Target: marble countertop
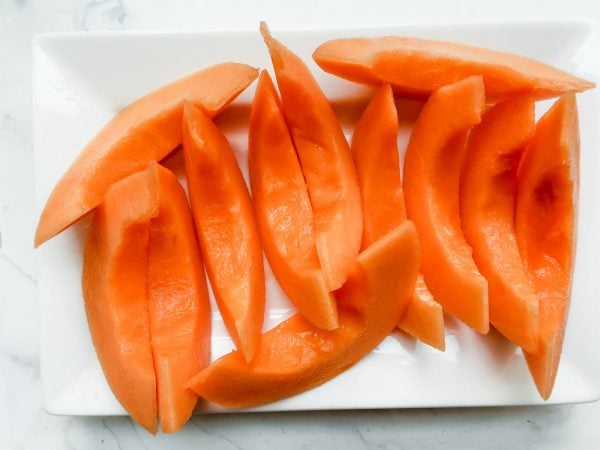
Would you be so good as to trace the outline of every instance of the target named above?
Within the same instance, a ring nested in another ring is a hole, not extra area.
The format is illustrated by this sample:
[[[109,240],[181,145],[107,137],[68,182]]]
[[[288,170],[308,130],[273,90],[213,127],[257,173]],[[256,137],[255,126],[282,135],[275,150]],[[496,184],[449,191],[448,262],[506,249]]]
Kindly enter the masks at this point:
[[[260,19],[266,20],[275,28],[297,28],[389,25],[410,22],[439,22],[483,20],[600,19],[600,4],[594,0],[550,0],[541,7],[537,1],[501,0],[445,2],[441,0],[410,2],[371,0],[283,2],[222,0],[208,1],[171,0],[167,3],[138,0],[0,0],[0,449],[170,449],[205,448],[217,449],[290,448],[359,448],[463,449],[472,448],[583,449],[600,448],[600,403],[577,405],[531,407],[325,412],[196,416],[179,434],[150,436],[126,417],[64,417],[47,415],[43,408],[39,364],[39,327],[36,294],[36,262],[31,243],[35,225],[32,150],[31,102],[31,40],[33,35],[43,32],[92,30],[255,29]]]

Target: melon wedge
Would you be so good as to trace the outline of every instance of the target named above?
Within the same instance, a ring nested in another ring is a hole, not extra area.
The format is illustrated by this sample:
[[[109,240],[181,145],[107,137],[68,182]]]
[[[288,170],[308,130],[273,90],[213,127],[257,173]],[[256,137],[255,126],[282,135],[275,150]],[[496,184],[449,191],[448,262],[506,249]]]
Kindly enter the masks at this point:
[[[89,142],[59,181],[48,199],[40,218],[35,237],[35,248],[74,223],[101,203],[106,192],[113,183],[131,174],[144,169],[152,161],[159,161],[181,144],[182,140],[181,124],[184,99],[202,106],[209,115],[215,115],[221,111],[243,91],[258,76],[258,71],[250,66],[231,62],[216,65],[195,73],[160,88],[135,101],[119,113]]]
[[[481,77],[470,77],[459,82],[441,88],[432,94],[417,119],[406,152],[404,164],[404,185],[406,206],[408,218],[414,221],[420,238],[422,253],[421,269],[427,285],[434,297],[446,311],[481,333],[488,333],[489,327],[487,281],[480,273],[473,259],[471,249],[466,242],[461,228],[459,212],[459,182],[467,136],[472,126],[479,123],[484,104],[484,87]]]
[[[261,32],[269,50],[282,100],[282,106],[298,155],[306,182],[313,210],[317,251],[326,284],[331,292],[343,285],[358,256],[360,248],[363,222],[358,182],[349,147],[333,109],[304,62],[296,55],[271,36],[264,21],[261,25]]]
[[[96,352],[113,393],[133,419],[150,432],[156,433],[158,416],[164,432],[174,432],[181,428],[191,415],[197,399],[193,392],[185,388],[183,381],[210,363],[210,315],[207,289],[199,250],[185,194],[173,173],[153,162],[146,170],[131,175],[113,185],[96,211],[86,240],[82,281],[87,318]]]
[[[364,224],[362,242],[362,249],[367,248],[373,243],[406,220],[406,213],[400,173],[400,167],[397,142],[398,126],[398,118],[392,91],[388,84],[383,84],[374,95],[356,124],[352,138],[351,150],[358,177],[362,201]]]
[[[325,382],[352,366],[379,344],[395,327],[413,290],[419,264],[419,249],[417,236],[412,223],[406,222],[361,253],[348,281],[337,294],[339,311],[339,328],[332,331],[323,330],[315,327],[302,316],[297,314],[264,334],[254,360],[247,364],[239,350],[224,356],[189,380],[188,386],[204,398],[212,402],[229,407],[241,408],[272,402],[300,393]]]
[[[252,360],[260,339],[264,317],[265,297],[265,282],[262,250],[258,226],[248,190],[232,150],[226,138],[207,115],[201,109],[186,102],[184,109],[183,136],[183,150],[190,202],[208,276],[221,314],[232,339],[248,361]]]
[[[497,104],[483,115],[481,123],[475,126],[471,133],[462,170],[460,203],[461,221],[466,240],[473,250],[473,257],[479,269],[488,282],[489,290],[489,316],[491,324],[513,343],[529,351],[535,351],[538,343],[539,328],[538,299],[522,262],[515,236],[514,222],[517,169],[523,152],[533,133],[535,122],[534,100],[530,97],[518,97]]]
[[[152,162],[149,170],[156,170],[159,186],[158,215],[150,221],[148,249],[148,276],[147,281],[150,334],[157,384],[158,415],[162,432],[171,433],[180,430],[190,417],[197,402],[197,396],[190,390],[183,387],[190,374],[210,364],[211,334],[211,318],[205,274],[192,217],[184,191],[172,172]]]
[[[316,249],[312,210],[306,185],[292,140],[290,136],[275,88],[267,72],[263,71],[260,76],[250,118],[249,135],[249,170],[253,202],[255,207],[264,250],[274,274],[285,293],[303,316],[316,326],[325,329],[335,329],[338,325],[337,310],[335,299],[325,283]]]
[[[354,131],[351,148],[359,180],[362,198],[364,225],[362,247],[367,248],[377,240],[406,220],[406,213],[401,180],[397,141],[398,125],[398,118],[392,91],[388,84],[384,84],[374,96],[358,121]],[[400,329],[441,350],[445,348],[443,313],[441,305],[434,301],[421,275],[419,275],[416,289],[399,324]]]
[[[419,274],[417,278],[414,292],[398,325],[401,330],[405,332],[426,344],[441,351],[445,351],[445,338],[444,319],[442,306],[435,300],[425,282],[423,275]]]
[[[479,75],[483,77],[488,101],[493,102],[528,93],[538,99],[555,97],[567,91],[580,92],[594,88],[595,84],[538,61],[508,53],[451,42],[396,36],[338,39],[328,41],[317,48],[312,57],[323,70],[349,80],[370,85],[375,85],[385,82],[392,84],[394,91],[400,95],[420,98],[425,97],[445,85],[457,82],[469,76]]]
[[[560,98],[537,123],[534,136],[524,154],[518,173],[515,223],[517,242],[526,268],[530,276],[539,299],[539,345],[535,352],[525,352],[525,357],[539,393],[545,400],[551,395],[559,364],[569,305],[575,244],[576,201],[577,197],[579,172],[579,137],[577,108],[575,94],[569,93]]]

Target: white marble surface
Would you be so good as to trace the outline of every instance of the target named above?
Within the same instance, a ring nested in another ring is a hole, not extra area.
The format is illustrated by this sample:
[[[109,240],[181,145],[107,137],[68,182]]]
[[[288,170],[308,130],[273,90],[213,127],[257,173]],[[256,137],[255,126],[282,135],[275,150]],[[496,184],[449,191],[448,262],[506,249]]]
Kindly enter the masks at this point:
[[[265,19],[275,28],[301,28],[388,25],[407,22],[435,22],[515,19],[560,19],[573,18],[600,19],[600,4],[595,0],[554,0],[546,2],[507,0],[445,2],[441,0],[410,2],[372,0],[368,3],[356,0],[285,2],[223,0],[219,1],[171,0],[167,2],[136,0],[0,0],[0,449],[164,449],[209,448],[213,449],[292,448],[443,448],[447,449],[486,448],[600,449],[600,403],[570,406],[428,410],[409,410],[196,416],[179,434],[150,436],[126,418],[60,417],[47,415],[43,410],[39,366],[35,255],[31,245],[35,223],[33,197],[31,114],[31,36],[41,32],[77,30],[254,29],[260,19]],[[598,354],[589,356],[599,362]]]

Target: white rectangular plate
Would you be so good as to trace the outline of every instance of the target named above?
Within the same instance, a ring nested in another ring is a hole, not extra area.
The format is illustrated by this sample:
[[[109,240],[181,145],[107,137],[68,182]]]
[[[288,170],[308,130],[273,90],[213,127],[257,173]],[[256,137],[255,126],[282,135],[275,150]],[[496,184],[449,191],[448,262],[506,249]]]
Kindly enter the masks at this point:
[[[86,142],[118,111],[139,96],[191,72],[216,63],[231,60],[271,69],[270,61],[257,30],[252,32],[172,33],[82,33],[38,36],[34,43],[34,132],[37,208],[41,209],[51,190]],[[306,393],[249,411],[536,404],[543,403],[536,392],[520,352],[494,332],[482,337],[450,317],[446,326],[447,352],[441,353],[398,332],[386,339],[378,348],[351,369],[327,383]],[[46,409],[49,413],[79,415],[114,415],[125,414],[108,387],[95,354],[86,323],[80,284],[83,239],[88,222],[87,218],[38,249],[39,273],[39,297],[42,321],[41,364]],[[305,59],[332,102],[341,104],[350,99],[365,101],[370,90],[325,74],[315,66],[310,56],[316,45],[334,37],[397,34],[452,40],[522,54],[557,66],[587,78],[596,79],[596,59],[600,49],[589,23],[521,23],[433,26],[404,26],[377,29],[277,32],[273,34]],[[597,180],[599,138],[596,123],[598,115],[598,94],[591,92],[579,96],[581,121],[581,186],[578,251],[572,305],[562,361],[550,403],[591,401],[598,397],[598,286],[595,282],[600,228],[597,204],[600,184]],[[265,329],[270,328],[294,311],[267,269],[268,296]],[[233,348],[213,302],[213,358],[218,357]],[[246,134],[243,125],[225,127],[245,171]],[[254,91],[254,85],[235,102],[247,108]],[[198,411],[220,411],[214,406],[201,404]],[[400,135],[401,147],[406,143],[406,135]],[[352,118],[358,109],[350,109]]]

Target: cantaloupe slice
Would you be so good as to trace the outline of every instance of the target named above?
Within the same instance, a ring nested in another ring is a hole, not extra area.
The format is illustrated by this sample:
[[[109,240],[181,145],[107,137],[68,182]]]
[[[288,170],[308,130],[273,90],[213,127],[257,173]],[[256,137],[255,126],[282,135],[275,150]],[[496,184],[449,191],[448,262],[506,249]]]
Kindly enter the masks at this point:
[[[184,191],[173,174],[158,164],[151,163],[155,168],[159,183],[158,215],[150,221],[148,248],[148,270],[147,287],[150,334],[157,384],[158,415],[162,431],[166,433],[176,432],[187,422],[197,402],[197,395],[183,387],[189,376],[210,363],[211,336],[211,318],[205,274],[192,217]],[[135,197],[128,200],[135,202]]]
[[[232,150],[226,138],[211,120],[201,109],[186,102],[184,108],[183,149],[188,189],[195,223],[209,279],[224,322],[237,348],[241,349],[247,361],[251,361],[258,345],[263,325],[265,301],[265,283],[262,250],[258,226],[248,190]]]
[[[419,247],[415,230],[412,222],[406,222],[361,253],[347,282],[337,294],[339,311],[339,328],[332,331],[323,330],[315,327],[302,316],[297,314],[264,334],[254,360],[249,365],[238,351],[226,355],[192,378],[187,385],[204,398],[227,407],[247,407],[271,402],[300,393],[325,382],[352,366],[379,344],[396,325],[413,290],[419,264]]]
[[[479,122],[484,105],[484,87],[481,77],[470,77],[459,82],[440,88],[431,95],[415,123],[405,156],[404,167],[404,185],[407,217],[415,222],[422,248],[422,262],[421,269],[428,287],[436,300],[441,303],[446,311],[481,333],[488,333],[489,327],[487,281],[479,272],[473,260],[471,250],[465,240],[461,227],[459,213],[459,181],[464,155],[465,142],[471,127]]]
[[[384,37],[337,39],[326,42],[317,48],[312,57],[323,70],[349,80],[372,85],[386,82],[391,83],[397,94],[413,97],[425,97],[445,85],[457,82],[469,76],[478,75],[483,76],[488,101],[495,102],[515,95],[529,94],[539,99],[557,96],[567,91],[583,91],[594,88],[595,84],[541,62],[516,55],[452,42],[395,36]]]
[[[358,182],[349,147],[333,109],[304,62],[296,55],[272,37],[263,21],[261,31],[270,53],[282,101],[283,110],[296,148],[308,189],[313,210],[317,251],[327,286],[332,291],[342,286],[354,264],[359,251],[363,225]]]
[[[392,92],[388,84],[384,84],[375,94],[356,123],[352,138],[351,150],[358,177],[362,201],[364,224],[362,242],[362,248],[368,248],[371,244],[406,220],[406,213],[400,173],[400,167],[397,142],[398,128],[398,117]]]
[[[442,307],[434,298],[426,284],[423,275],[419,274],[416,281],[415,290],[398,325],[401,330],[409,334],[423,342],[441,351],[445,351],[445,338],[444,319]]]
[[[253,202],[255,207],[264,250],[274,274],[285,293],[303,316],[319,328],[332,329],[338,327],[336,300],[325,284],[316,249],[312,209],[307,189],[293,143],[290,136],[275,88],[267,72],[262,71],[252,107],[249,129],[249,170]]]
[[[398,127],[398,118],[392,91],[388,84],[384,84],[373,97],[357,123],[353,135],[351,148],[358,176],[362,199],[364,223],[362,249],[367,248],[377,240],[406,220],[404,197],[401,180],[397,141]],[[421,275],[419,275],[416,289],[399,324],[400,328],[419,339],[441,350],[445,348],[443,313],[441,305],[434,301]]]
[[[539,299],[540,332],[538,349],[534,352],[525,352],[526,360],[540,395],[546,400],[552,391],[559,364],[569,305],[575,242],[575,212],[578,187],[579,155],[579,137],[577,108],[575,95],[570,93],[563,95],[537,123],[533,139],[525,151],[518,173],[515,224],[517,242],[525,265],[530,275]]]
[[[184,191],[173,174],[154,162],[146,170],[130,175],[112,186],[97,209],[86,241],[82,280],[87,318],[97,355],[112,391],[131,417],[153,434],[157,431],[157,413],[165,432],[175,432],[189,419],[198,397],[181,382],[210,363],[210,315],[207,290],[198,245]]]
[[[479,269],[489,282],[489,316],[491,324],[512,342],[530,351],[535,351],[538,343],[539,328],[538,299],[521,260],[514,230],[515,200],[517,180],[517,169],[523,152],[533,133],[535,122],[534,100],[530,97],[519,97],[496,104],[483,115],[481,123],[475,126],[471,133],[462,170],[460,203],[461,221],[466,240],[473,250],[473,257]]]
[[[75,222],[98,205],[111,185],[121,179],[144,168],[152,161],[159,161],[181,144],[182,140],[181,124],[184,99],[202,106],[208,114],[214,115],[222,110],[257,77],[259,71],[249,66],[232,62],[213,66],[171,83],[135,101],[115,116],[85,147],[56,185],[43,210],[36,232],[35,243],[37,247]]]

